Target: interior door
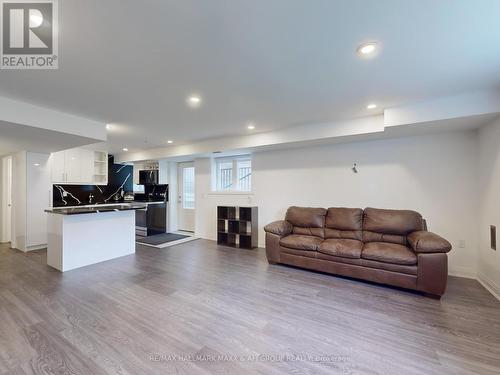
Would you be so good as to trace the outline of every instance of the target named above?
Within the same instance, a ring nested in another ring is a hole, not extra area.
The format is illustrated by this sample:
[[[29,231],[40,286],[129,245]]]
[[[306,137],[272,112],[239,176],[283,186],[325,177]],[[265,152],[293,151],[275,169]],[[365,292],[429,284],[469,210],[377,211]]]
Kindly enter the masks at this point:
[[[178,229],[185,231],[194,232],[195,228],[195,168],[193,162],[178,163]]]

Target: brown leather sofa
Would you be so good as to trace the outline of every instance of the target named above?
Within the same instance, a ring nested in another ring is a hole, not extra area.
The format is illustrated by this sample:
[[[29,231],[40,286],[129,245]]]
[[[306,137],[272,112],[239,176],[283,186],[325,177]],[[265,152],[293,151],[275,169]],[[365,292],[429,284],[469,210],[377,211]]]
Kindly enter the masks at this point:
[[[265,226],[266,236],[266,252],[269,263],[274,264],[280,263],[330,273],[416,290],[435,296],[441,296],[445,291],[447,280],[447,254],[451,249],[451,244],[440,236],[427,231],[425,221],[418,212],[407,210],[395,210],[368,208],[364,210],[357,208],[316,208],[290,207],[287,211],[285,220],[274,222]]]

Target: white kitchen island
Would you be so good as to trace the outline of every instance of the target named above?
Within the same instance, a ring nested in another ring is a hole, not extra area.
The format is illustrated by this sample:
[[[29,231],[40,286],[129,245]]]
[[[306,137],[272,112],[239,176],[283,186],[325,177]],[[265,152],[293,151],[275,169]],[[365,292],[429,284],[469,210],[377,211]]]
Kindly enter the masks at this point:
[[[135,253],[135,210],[143,209],[146,205],[132,204],[110,206],[66,208],[45,210],[48,214],[47,226],[48,230],[47,264],[62,272]]]

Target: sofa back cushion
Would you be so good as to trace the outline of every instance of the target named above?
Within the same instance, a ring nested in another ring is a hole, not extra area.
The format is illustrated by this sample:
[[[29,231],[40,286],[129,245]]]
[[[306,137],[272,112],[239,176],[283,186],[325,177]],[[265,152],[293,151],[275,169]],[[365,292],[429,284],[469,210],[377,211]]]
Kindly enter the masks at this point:
[[[363,210],[358,208],[335,208],[333,207],[328,209],[325,221],[325,238],[348,239],[362,240],[363,218]]]
[[[394,243],[403,245],[407,245],[407,235],[412,232],[424,229],[422,216],[417,212],[409,210],[396,210],[368,208],[364,209],[363,232],[363,242],[383,242]]]
[[[317,208],[301,207],[292,206],[287,211],[285,219],[293,226],[293,234],[311,235],[324,238],[324,228],[326,209],[322,208]]]

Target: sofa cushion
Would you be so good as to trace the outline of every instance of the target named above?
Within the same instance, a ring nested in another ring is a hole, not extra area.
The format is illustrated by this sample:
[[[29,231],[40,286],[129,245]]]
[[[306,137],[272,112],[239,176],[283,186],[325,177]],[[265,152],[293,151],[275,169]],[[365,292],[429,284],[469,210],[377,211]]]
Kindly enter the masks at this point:
[[[377,261],[366,259],[360,259],[360,265],[367,267],[385,270],[394,272],[407,274],[412,275],[417,275],[417,269],[418,269],[417,265],[405,265],[392,263],[388,263]]]
[[[367,208],[364,210],[363,231],[363,242],[383,242],[394,243],[404,245],[408,244],[406,236],[410,233],[416,231],[423,230],[423,220],[421,215],[415,211],[405,210],[393,210],[383,209]]]
[[[281,252],[282,254],[286,254],[300,256],[311,258],[316,258],[318,253],[317,251],[305,250],[294,249],[281,246]]]
[[[313,236],[305,235],[292,234],[292,235],[287,236],[280,239],[280,245],[285,247],[294,249],[305,250],[316,251],[322,240],[321,238]]]
[[[349,239],[362,240],[363,209],[355,208],[342,208],[332,207],[327,210],[327,214],[325,220],[325,238],[344,238]]]
[[[319,246],[318,251],[322,253],[334,256],[359,259],[363,248],[363,244],[361,241],[350,239],[325,239]]]
[[[417,259],[416,255],[412,250],[405,246],[393,243],[377,242],[371,242],[365,244],[362,251],[361,258],[366,259],[373,260],[381,262],[408,265],[413,265],[417,264]]]
[[[299,207],[293,206],[287,210],[286,219],[293,227],[292,233],[296,234],[324,237],[324,228],[326,209],[322,208]]]

